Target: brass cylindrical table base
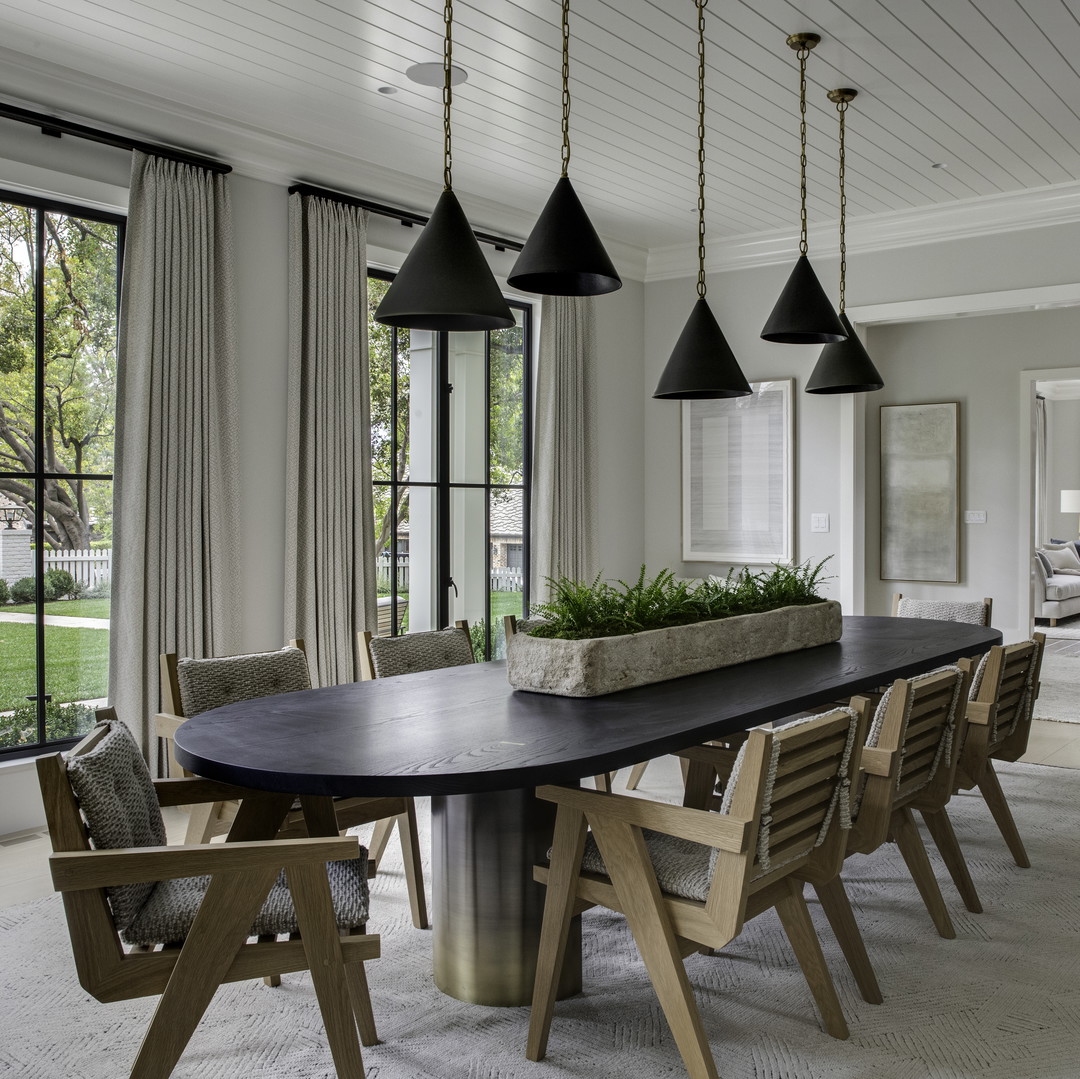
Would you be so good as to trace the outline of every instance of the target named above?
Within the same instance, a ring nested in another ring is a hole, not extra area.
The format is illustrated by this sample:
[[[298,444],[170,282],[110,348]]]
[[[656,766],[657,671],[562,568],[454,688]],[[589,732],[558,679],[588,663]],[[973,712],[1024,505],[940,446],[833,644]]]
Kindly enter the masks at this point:
[[[546,862],[552,838],[555,810],[551,803],[539,801],[531,789],[432,797],[433,940],[435,984],[444,993],[470,1003],[503,1006],[528,1005],[531,1000],[546,888],[533,880],[533,864]],[[581,991],[580,918],[574,918],[559,990],[560,999]]]

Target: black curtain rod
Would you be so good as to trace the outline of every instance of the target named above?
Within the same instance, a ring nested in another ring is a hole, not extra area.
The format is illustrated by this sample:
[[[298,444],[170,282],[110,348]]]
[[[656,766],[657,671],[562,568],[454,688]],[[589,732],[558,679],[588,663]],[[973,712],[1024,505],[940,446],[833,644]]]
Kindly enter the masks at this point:
[[[289,187],[289,194],[298,194],[318,197],[369,210],[371,213],[399,220],[404,224],[413,224],[426,225],[429,218],[413,211],[396,208],[377,203],[370,200],[307,184],[300,183]],[[478,241],[492,245],[498,250],[508,249],[521,252],[524,242],[509,239],[474,230],[474,235]]]
[[[231,166],[212,159],[105,131],[56,117],[0,102],[0,117],[40,127],[43,134],[58,137],[68,135],[127,150],[134,150],[223,174],[233,171]]]

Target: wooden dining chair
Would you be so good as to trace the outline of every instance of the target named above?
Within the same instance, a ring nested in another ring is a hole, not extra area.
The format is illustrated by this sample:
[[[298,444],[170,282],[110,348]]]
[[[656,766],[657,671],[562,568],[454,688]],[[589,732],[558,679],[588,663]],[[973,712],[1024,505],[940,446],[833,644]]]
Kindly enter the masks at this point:
[[[303,640],[294,640],[281,650],[204,659],[178,658],[174,653],[160,656],[162,712],[155,716],[155,731],[166,741],[171,775],[183,775],[173,753],[174,732],[188,718],[224,705],[312,688]],[[279,838],[293,838],[308,834],[328,835],[369,823],[386,824],[387,832],[398,823],[413,925],[420,929],[429,927],[415,808],[412,799],[401,797],[345,797],[333,799],[303,796],[297,799],[278,832]],[[185,843],[199,843],[229,831],[238,808],[236,801],[191,806]],[[378,862],[369,859],[369,871],[374,875]]]
[[[1023,868],[1030,868],[1030,861],[994,768],[994,761],[1016,762],[1026,752],[1034,706],[1039,694],[1041,665],[1046,636],[1036,632],[1031,640],[1007,646],[995,646],[984,657],[974,672],[969,693],[966,733],[956,772],[955,789],[961,792],[978,788],[1017,865]],[[946,854],[938,835],[939,819],[924,813],[927,825],[944,858]],[[963,895],[964,889],[954,873],[954,878]]]
[[[898,592],[893,594],[891,613],[893,617],[900,617],[934,619],[967,623],[989,627],[991,622],[993,600],[989,597],[984,597],[982,601],[930,600],[918,600],[909,598]]]
[[[572,916],[597,904],[624,913],[691,1079],[715,1079],[717,1072],[682,960],[694,950],[722,948],[739,934],[745,921],[775,907],[829,1034],[846,1039],[848,1029],[803,896],[803,881],[836,878],[845,850],[845,831],[849,825],[849,777],[857,772],[866,726],[867,710],[841,709],[775,731],[754,729],[741,752],[720,814],[609,793],[552,786],[538,787],[537,796],[558,805],[550,866],[536,866],[535,877],[548,887],[526,1053],[532,1061],[544,1058]]]
[[[363,962],[379,956],[379,937],[365,934],[368,906],[365,852],[352,837],[168,847],[160,807],[259,794],[196,777],[153,781],[133,737],[111,709],[98,710],[99,725],[69,753],[40,757],[36,763],[53,851],[49,861],[54,888],[62,893],[72,949],[81,987],[102,1003],[161,995],[130,1073],[133,1079],[167,1079],[219,986],[229,982],[310,970],[338,1077],[362,1079],[364,1072],[357,1028],[366,1046],[377,1042]]]

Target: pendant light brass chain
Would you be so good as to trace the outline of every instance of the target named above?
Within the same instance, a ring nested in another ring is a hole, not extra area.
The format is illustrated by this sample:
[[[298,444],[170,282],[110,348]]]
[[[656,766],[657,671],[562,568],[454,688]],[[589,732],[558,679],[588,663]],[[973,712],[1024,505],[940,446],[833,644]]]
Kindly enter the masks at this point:
[[[808,251],[807,194],[807,160],[806,151],[807,139],[806,116],[806,62],[810,50],[804,46],[798,50],[797,55],[800,66],[800,230],[800,255],[806,255]]]
[[[449,191],[452,187],[451,103],[452,99],[451,77],[452,71],[452,38],[453,16],[453,0],[444,0],[444,53],[443,57],[444,77],[442,97],[443,107],[444,147],[444,188]]]
[[[697,287],[697,293],[700,298],[704,298],[706,294],[705,269],[705,67],[705,10],[708,0],[696,0],[698,19],[698,162],[698,257],[699,265]]]
[[[845,116],[848,106],[848,101],[840,101],[835,105],[839,115],[839,167],[838,171],[840,204],[839,230],[840,268],[839,295],[839,314],[845,313],[846,255],[846,233],[845,146]]]
[[[561,177],[567,177],[571,152],[569,134],[569,124],[571,105],[571,97],[569,87],[569,0],[562,0],[561,10],[562,46],[562,67],[561,71],[562,89],[562,118],[561,122],[562,140],[562,164]]]

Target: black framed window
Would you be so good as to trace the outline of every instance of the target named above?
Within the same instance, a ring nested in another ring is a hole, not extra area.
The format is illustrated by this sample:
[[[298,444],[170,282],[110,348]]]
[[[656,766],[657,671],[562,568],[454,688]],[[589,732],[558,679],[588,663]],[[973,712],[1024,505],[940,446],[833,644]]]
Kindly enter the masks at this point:
[[[117,326],[125,218],[56,201],[0,191],[0,602],[0,756],[19,756],[39,751],[44,745],[68,743],[93,726],[93,708],[107,698]]]
[[[454,333],[401,330],[376,323],[372,317],[393,276],[372,270],[369,274],[369,341],[377,580],[379,593],[379,632],[386,635],[443,627],[462,617],[469,620],[477,655],[493,659],[504,654],[503,615],[524,616],[529,606],[529,495],[532,412],[532,306],[511,301],[517,322],[513,328],[492,332]]]

